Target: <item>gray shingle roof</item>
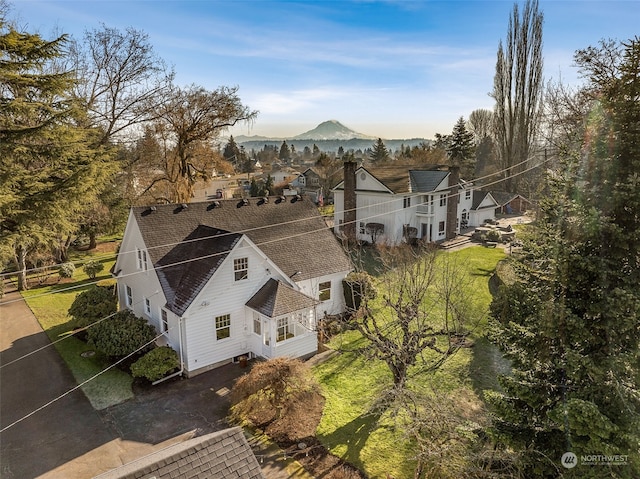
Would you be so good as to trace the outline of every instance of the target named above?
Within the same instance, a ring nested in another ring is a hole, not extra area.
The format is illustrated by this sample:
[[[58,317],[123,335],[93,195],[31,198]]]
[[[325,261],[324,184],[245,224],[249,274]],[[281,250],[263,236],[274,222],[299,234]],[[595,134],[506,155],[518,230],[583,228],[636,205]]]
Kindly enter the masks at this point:
[[[98,476],[94,479],[147,479],[153,477],[157,479],[264,479],[261,469],[240,427],[235,427],[178,443]]]
[[[281,282],[271,278],[263,286],[246,304],[249,307],[268,317],[272,318],[290,313],[312,307],[319,302]]]
[[[431,170],[410,170],[409,173],[411,191],[415,193],[424,192],[430,192],[435,190],[449,174],[449,171]]]
[[[244,207],[238,199],[191,203],[185,208],[174,204],[149,207],[133,207],[132,212],[138,225],[152,262],[159,271],[159,276],[170,309],[178,314],[182,313],[210,278],[224,258],[224,253],[230,250],[244,233],[252,241],[288,276],[300,271],[295,279],[299,281],[311,278],[351,270],[351,264],[332,232],[326,225],[314,204],[307,197],[297,201],[295,197],[282,200],[271,196],[267,201],[256,198],[249,199],[249,204]]]

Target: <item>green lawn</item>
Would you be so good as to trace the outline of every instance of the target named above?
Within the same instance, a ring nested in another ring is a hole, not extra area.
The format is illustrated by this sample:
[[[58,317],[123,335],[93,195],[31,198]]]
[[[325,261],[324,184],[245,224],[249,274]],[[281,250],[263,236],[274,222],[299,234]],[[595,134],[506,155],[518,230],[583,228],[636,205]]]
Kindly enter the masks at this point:
[[[344,351],[340,354],[313,369],[322,386],[326,400],[323,417],[317,431],[318,438],[336,455],[354,464],[371,477],[386,477],[387,473],[395,477],[413,477],[413,466],[411,446],[403,437],[402,433],[393,429],[388,418],[380,420],[368,412],[376,393],[392,383],[392,377],[386,365],[378,360],[368,360],[357,354],[348,351],[363,341],[358,332],[348,331],[332,340],[329,346]],[[497,369],[495,349],[484,339],[486,319],[479,322],[473,332],[474,347],[461,350],[448,360],[440,371],[435,374],[416,375],[410,380],[442,390],[453,391],[463,389],[473,395],[487,387],[496,387],[495,377]],[[470,283],[469,289],[473,292],[475,306],[486,309],[491,299],[488,284],[488,280],[499,261],[504,258],[504,252],[497,248],[470,247],[456,252],[448,253],[466,269]]]
[[[70,318],[67,312],[77,294],[91,287],[95,281],[110,278],[109,270],[115,261],[114,254],[101,253],[94,256],[85,254],[80,256],[87,261],[93,257],[102,262],[105,267],[101,275],[94,280],[90,280],[81,268],[77,269],[72,282],[62,282],[50,286],[36,287],[24,292],[23,296],[44,330],[67,365],[79,384],[97,374],[110,365],[106,358],[98,354],[91,357],[83,357],[82,353],[91,349],[87,344],[70,335]],[[100,410],[133,397],[131,386],[132,382],[131,376],[116,368],[112,368],[84,385],[82,389],[94,408]],[[76,255],[74,262],[80,257]]]

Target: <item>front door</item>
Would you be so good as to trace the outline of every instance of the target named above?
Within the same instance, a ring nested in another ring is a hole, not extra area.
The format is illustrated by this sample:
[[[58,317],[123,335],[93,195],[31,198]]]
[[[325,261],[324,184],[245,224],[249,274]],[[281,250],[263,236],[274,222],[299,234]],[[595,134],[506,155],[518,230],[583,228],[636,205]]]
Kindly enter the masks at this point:
[[[272,322],[268,319],[264,319],[262,325],[262,356],[266,358],[272,358],[271,349],[271,324]]]

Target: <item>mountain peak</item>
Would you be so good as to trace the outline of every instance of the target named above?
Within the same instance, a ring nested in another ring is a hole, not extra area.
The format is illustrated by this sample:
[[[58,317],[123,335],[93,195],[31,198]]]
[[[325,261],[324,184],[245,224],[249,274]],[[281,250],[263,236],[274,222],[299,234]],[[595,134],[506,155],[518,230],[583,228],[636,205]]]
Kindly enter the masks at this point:
[[[359,133],[345,126],[336,120],[329,120],[321,123],[315,128],[294,137],[291,139],[304,140],[338,140],[361,139],[372,139],[372,137]]]

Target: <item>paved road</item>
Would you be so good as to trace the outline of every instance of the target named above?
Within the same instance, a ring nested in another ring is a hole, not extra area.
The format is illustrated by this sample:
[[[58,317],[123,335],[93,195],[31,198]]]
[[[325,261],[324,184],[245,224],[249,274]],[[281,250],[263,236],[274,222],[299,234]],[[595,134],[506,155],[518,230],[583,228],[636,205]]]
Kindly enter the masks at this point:
[[[18,293],[11,292],[4,296],[0,308],[0,415],[0,478],[5,479],[25,479],[37,477],[113,440],[116,436],[105,427],[99,416],[81,391],[77,390],[15,425],[12,424],[74,387],[76,382],[58,354],[53,347],[49,346],[36,353],[13,362],[24,355],[51,343]]]

